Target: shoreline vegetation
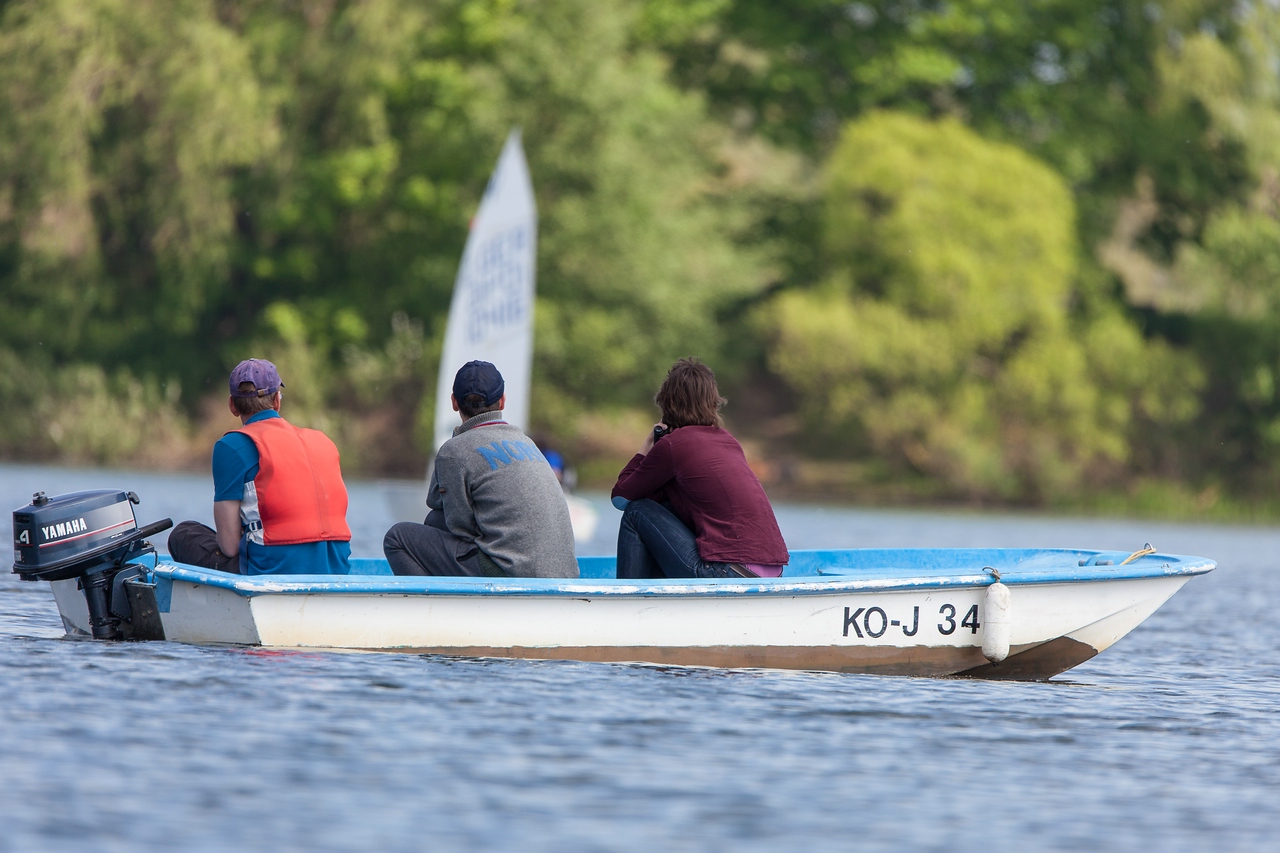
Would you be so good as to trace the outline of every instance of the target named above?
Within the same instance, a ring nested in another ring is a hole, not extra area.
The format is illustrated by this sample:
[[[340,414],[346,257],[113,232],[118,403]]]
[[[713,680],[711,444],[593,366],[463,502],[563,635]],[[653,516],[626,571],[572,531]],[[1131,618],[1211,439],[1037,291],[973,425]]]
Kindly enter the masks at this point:
[[[288,4],[245,0],[0,0],[0,447],[0,459],[199,471],[227,422],[222,387],[230,367],[249,355],[275,360],[286,382],[286,416],[334,437],[350,476],[414,478],[425,469],[440,341],[469,220],[508,130],[521,127],[540,213],[531,436],[565,454],[589,487],[607,485],[652,421],[652,393],[675,358],[695,354],[712,366],[730,401],[726,416],[772,494],[896,506],[987,507],[1229,520],[1280,519],[1280,8],[1262,0],[1061,0],[1032,4],[731,0],[376,0]]]
[[[1196,491],[1179,482],[1147,479],[1126,484],[1123,488],[1067,496],[1041,503],[956,497],[940,491],[937,483],[925,478],[879,482],[871,479],[864,464],[768,455],[768,445],[730,421],[727,426],[742,438],[750,464],[773,501],[830,506],[852,506],[871,510],[1044,515],[1058,517],[1097,517],[1220,524],[1271,525],[1280,523],[1280,498],[1246,501],[1225,493],[1216,485]],[[207,476],[212,443],[235,424],[219,417],[224,398],[209,398],[202,410],[206,419],[198,425],[148,410],[143,416],[162,426],[160,433],[143,428],[127,442],[132,451],[118,454],[119,445],[86,444],[63,454],[32,457],[0,456],[0,464],[49,465],[70,468],[132,469],[154,473],[183,473]],[[642,435],[649,419],[636,411],[595,424],[596,433],[569,452],[576,457],[580,490],[607,492],[631,454],[634,435]],[[401,466],[389,472],[348,465],[344,449],[344,475],[351,481],[421,482]],[[93,441],[96,431],[73,434],[61,433],[64,439]],[[601,430],[618,426],[630,431],[611,433],[608,439]]]
[[[771,481],[764,484],[771,501],[826,507],[849,507],[896,512],[938,512],[956,514],[1028,515],[1061,518],[1067,517],[1145,520],[1161,523],[1187,522],[1218,525],[1274,526],[1280,523],[1280,500],[1245,502],[1225,496],[1212,487],[1196,494],[1178,483],[1147,481],[1125,492],[1105,492],[1049,504],[1034,504],[962,501],[936,498],[926,490],[914,491],[904,487],[860,489],[844,480],[835,486],[792,481],[786,482]],[[119,470],[131,468],[127,459],[108,464],[81,463],[55,459],[38,460],[3,458],[0,465],[48,465],[57,467]],[[591,466],[591,470],[615,472],[603,478],[588,474],[579,485],[581,491],[607,492],[626,460],[618,460],[615,468],[610,460],[600,459]],[[180,464],[138,466],[134,469],[152,473],[207,475],[207,451],[203,460],[193,455]],[[346,476],[352,482],[421,483],[421,478],[373,476],[361,471]],[[762,466],[753,462],[753,468],[759,472]]]

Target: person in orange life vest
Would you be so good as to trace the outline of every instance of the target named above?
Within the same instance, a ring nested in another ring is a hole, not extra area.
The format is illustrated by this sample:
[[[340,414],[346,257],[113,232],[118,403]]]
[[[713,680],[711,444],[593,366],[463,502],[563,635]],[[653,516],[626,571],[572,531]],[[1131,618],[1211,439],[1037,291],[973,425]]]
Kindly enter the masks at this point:
[[[241,429],[229,432],[214,445],[212,463],[215,492],[213,509],[216,530],[192,520],[176,525],[168,540],[169,554],[178,562],[241,574],[348,574],[351,534],[345,519],[348,501],[336,447],[322,432],[293,426],[280,416],[283,383],[272,362],[251,358],[240,363],[230,375],[229,409],[242,423]]]

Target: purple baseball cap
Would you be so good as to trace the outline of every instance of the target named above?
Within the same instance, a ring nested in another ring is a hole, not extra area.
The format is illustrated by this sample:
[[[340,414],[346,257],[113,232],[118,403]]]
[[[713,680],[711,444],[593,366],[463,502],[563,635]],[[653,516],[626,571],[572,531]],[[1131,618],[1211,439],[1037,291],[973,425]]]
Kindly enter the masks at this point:
[[[483,398],[485,406],[491,406],[499,401],[505,392],[505,383],[498,369],[492,363],[477,360],[466,363],[456,374],[453,386],[453,396],[462,402],[468,395],[477,394]]]
[[[268,360],[251,358],[240,362],[230,374],[229,383],[231,396],[239,398],[263,397],[274,393],[284,386],[274,365]],[[238,387],[246,381],[253,384],[255,392],[241,392]]]

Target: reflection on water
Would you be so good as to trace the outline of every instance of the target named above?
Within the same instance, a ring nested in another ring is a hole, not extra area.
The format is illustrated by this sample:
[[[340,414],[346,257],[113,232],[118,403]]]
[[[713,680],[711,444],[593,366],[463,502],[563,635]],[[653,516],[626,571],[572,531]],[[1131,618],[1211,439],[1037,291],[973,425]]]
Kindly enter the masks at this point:
[[[65,638],[47,585],[0,581],[0,850],[280,849],[763,850],[874,848],[955,850],[1096,849],[1252,850],[1269,846],[1280,824],[1273,798],[1280,787],[1280,725],[1276,718],[1280,530],[1054,518],[872,511],[790,505],[777,508],[790,547],[941,546],[1137,548],[1149,540],[1164,551],[1215,557],[1220,570],[1194,581],[1123,642],[1052,684],[1018,684],[618,665],[185,647],[168,643],[107,644]],[[0,466],[0,507],[16,509],[37,489],[53,494],[87,488],[132,488],[143,497],[137,517],[211,520],[211,485],[206,477]],[[383,485],[352,483],[353,554],[376,557],[389,517]],[[599,496],[601,528],[579,553],[611,553],[619,515]]]

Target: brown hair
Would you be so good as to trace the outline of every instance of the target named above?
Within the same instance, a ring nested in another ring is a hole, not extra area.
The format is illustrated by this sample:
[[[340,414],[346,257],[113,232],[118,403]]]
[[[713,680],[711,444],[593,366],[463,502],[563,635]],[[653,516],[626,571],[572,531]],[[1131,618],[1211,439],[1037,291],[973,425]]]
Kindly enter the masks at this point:
[[[238,396],[232,396],[233,404],[238,414],[242,417],[249,417],[266,410],[274,408],[274,402],[279,392],[278,388],[275,392],[261,396],[244,397]],[[256,388],[253,382],[246,381],[239,384],[237,393],[244,394],[252,394],[256,392]]]
[[[694,357],[679,359],[669,371],[654,400],[662,412],[662,422],[673,429],[689,425],[722,426],[719,410],[728,401],[720,396],[713,371]]]
[[[501,410],[501,399],[489,407],[484,405],[484,396],[480,394],[467,394],[462,400],[458,400],[459,411],[464,419],[469,419],[483,413]]]

